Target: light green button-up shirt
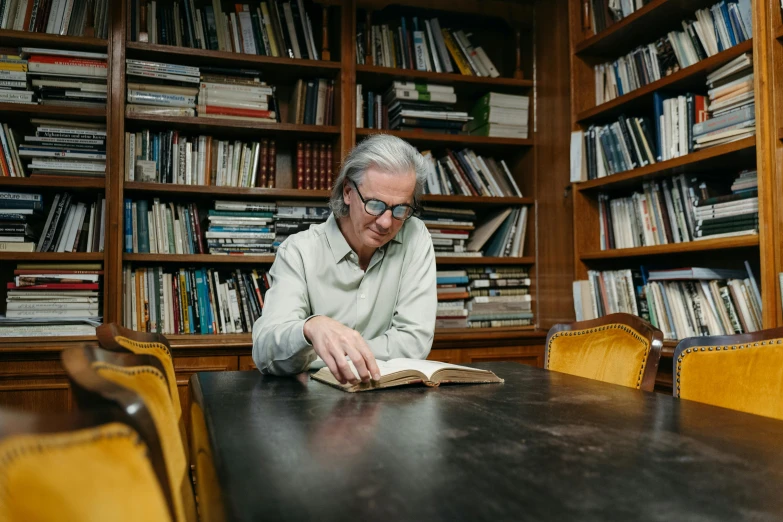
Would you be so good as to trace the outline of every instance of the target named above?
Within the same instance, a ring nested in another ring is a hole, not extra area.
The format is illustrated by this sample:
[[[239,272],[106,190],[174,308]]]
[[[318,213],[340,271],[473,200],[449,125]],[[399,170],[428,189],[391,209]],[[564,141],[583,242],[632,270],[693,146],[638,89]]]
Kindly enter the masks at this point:
[[[269,273],[271,287],[266,293],[262,316],[253,326],[253,358],[256,365],[263,373],[282,375],[298,373],[307,369],[318,357],[304,336],[303,327],[306,320],[316,315],[327,316],[359,332],[366,341],[377,360],[385,360],[398,357],[425,359],[431,349],[437,308],[435,257],[431,237],[423,223],[415,217],[408,219],[394,238],[374,253],[365,273],[359,266],[358,256],[350,247],[339,228],[335,218],[332,214],[326,222],[291,236],[281,244]]]

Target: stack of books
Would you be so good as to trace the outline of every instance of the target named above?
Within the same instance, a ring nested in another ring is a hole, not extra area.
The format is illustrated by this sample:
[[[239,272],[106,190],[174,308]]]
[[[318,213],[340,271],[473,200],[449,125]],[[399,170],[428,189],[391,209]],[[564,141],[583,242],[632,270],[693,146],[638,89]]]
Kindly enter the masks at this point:
[[[331,144],[327,142],[323,142],[299,141],[296,147],[296,185],[298,189],[315,190],[326,190],[330,189],[334,177],[333,166],[333,153]]]
[[[43,209],[43,199],[41,194],[33,194],[13,192],[0,192],[0,232],[0,252],[33,252],[35,248],[35,234],[31,225]]]
[[[698,128],[708,118],[706,96],[696,95],[690,93],[664,99],[660,92],[655,92],[654,97],[654,118],[656,129],[657,149],[658,153],[657,160],[664,161],[686,155],[698,148],[695,138],[694,129]],[[629,149],[632,161],[630,168],[645,166],[650,160],[643,156],[639,159],[635,155],[635,147]]]
[[[199,92],[200,74],[199,67],[179,65],[139,60],[126,59],[126,73],[128,77],[126,114],[150,114],[176,116],[194,116],[197,96]]]
[[[431,234],[436,257],[447,256],[456,256],[477,257],[481,256],[481,252],[468,252],[466,248],[466,242],[475,226],[476,215],[474,210],[439,207],[423,206],[420,218]]]
[[[74,121],[39,119],[30,119],[35,128],[34,135],[26,135],[18,150],[18,157],[23,158],[30,158],[26,168],[30,176],[43,175],[60,175],[86,177],[99,177],[106,175],[106,124]]]
[[[594,66],[595,80],[596,106],[653,82],[747,40],[752,38],[752,13],[750,0],[741,0],[737,2],[727,2],[723,0],[708,9],[702,9],[695,12],[695,20],[682,20],[683,31],[671,31],[665,36],[650,44],[641,46],[630,53],[614,61]]]
[[[425,194],[435,194],[477,196],[522,197],[522,193],[504,161],[497,162],[494,158],[481,156],[469,149],[454,151],[446,149],[446,156],[436,161],[431,151],[423,151],[422,154],[427,162],[428,170],[427,182],[424,189]]]
[[[0,61],[0,103],[36,104],[34,97],[34,92],[30,90],[27,81],[28,65],[27,60],[23,59],[20,55],[5,55]]]
[[[413,70],[450,73],[458,72],[464,75],[498,77],[500,75],[492,61],[482,47],[474,45],[469,38],[471,34],[463,30],[441,28],[438,18],[426,20],[415,16],[409,20],[402,16],[398,27],[388,23],[368,26],[363,22],[359,22],[357,30],[357,64],[364,64],[368,62],[367,57],[372,56],[373,65]],[[365,41],[369,34],[369,49],[365,49]]]
[[[288,122],[294,124],[319,125],[334,125],[335,92],[334,80],[318,79],[305,80],[299,79],[292,90],[288,110]]]
[[[47,105],[105,109],[107,94],[107,54],[59,49],[21,48],[20,53],[28,62],[28,77],[36,91],[39,104]]]
[[[274,251],[278,248],[288,236],[308,229],[313,225],[322,223],[326,221],[331,213],[331,210],[326,202],[322,203],[313,201],[278,201],[276,205],[276,212],[274,217],[275,225],[275,237],[273,245]]]
[[[695,239],[711,239],[738,236],[757,233],[759,228],[758,181],[756,171],[745,171],[740,174],[731,187],[732,195],[708,197],[696,200],[694,204]]]
[[[216,201],[214,210],[209,210],[208,221],[208,228],[206,233],[207,245],[210,254],[245,254],[249,255],[268,254],[273,251],[272,245],[275,240],[275,229],[274,218],[276,205],[272,203],[253,203]]]
[[[224,12],[220,2],[195,3],[184,0],[171,3],[152,0],[130,0],[130,39],[134,41],[175,46],[268,56],[320,60],[319,44],[314,36],[311,12],[318,13],[319,8],[310,7],[308,12],[302,0],[288,2],[264,1],[253,4],[233,4],[234,11]]]
[[[260,80],[260,72],[249,70],[225,69],[209,67],[201,67],[201,81],[199,85],[197,113],[199,117],[227,118],[274,122],[279,121],[273,99],[274,89]]]
[[[125,235],[124,239],[125,253],[181,254],[202,254],[206,253],[201,231],[201,218],[197,206],[193,203],[184,204],[162,203],[156,197],[151,204],[145,200],[133,201],[126,198],[124,202],[124,215]]]
[[[752,57],[749,53],[745,53],[712,73],[707,78],[709,101],[709,118],[693,127],[694,150],[726,143],[755,135],[755,112],[754,85]]]
[[[104,237],[106,225],[106,202],[103,194],[99,194],[94,201],[84,201],[85,197],[77,197],[68,192],[56,194],[52,203],[36,247],[37,252],[104,252]]]
[[[106,39],[108,31],[108,0],[75,0],[69,1],[7,0],[0,5],[0,29],[35,32],[62,35],[92,37]]]
[[[470,118],[467,112],[455,111],[454,104],[458,101],[453,87],[440,85],[395,81],[384,95],[370,91],[364,94],[362,112],[365,116],[360,123],[366,128],[401,130],[419,130],[442,133],[457,134],[461,132],[464,125]],[[357,93],[361,87],[357,85]]]
[[[467,319],[468,327],[475,328],[521,326],[528,326],[532,324],[533,317],[530,290],[531,281],[527,270],[521,267],[470,267],[465,270],[469,279],[468,288],[471,297],[466,304],[468,312]]]
[[[656,130],[658,125],[654,127],[647,118],[635,117],[627,118],[621,115],[616,122],[605,125],[591,125],[582,135],[581,131],[576,133],[577,137],[581,136],[580,142],[583,146],[581,152],[584,158],[584,167],[580,173],[582,179],[595,179],[622,172],[633,168],[645,166],[660,161],[660,156]]]
[[[190,136],[183,135],[176,131],[157,131],[145,130],[133,133],[126,133],[125,160],[125,181],[237,187],[257,187],[274,188],[276,172],[276,140],[263,139],[257,142],[245,142],[238,140],[220,140],[208,135]]]
[[[437,298],[436,328],[464,328],[468,327],[467,319],[468,311],[466,307],[466,300],[469,295],[467,290],[468,276],[466,270],[452,270],[442,271],[438,270],[436,274]]]
[[[528,212],[528,206],[514,208],[510,207],[498,211],[485,218],[472,232],[466,246],[467,251],[474,252],[487,257],[524,257],[524,251]]]
[[[470,113],[471,120],[465,126],[465,130],[472,135],[495,137],[527,139],[528,135],[529,107],[530,96],[513,95],[489,92],[480,99],[473,107]]]
[[[729,335],[759,331],[762,324],[762,305],[759,289],[749,263],[745,262],[745,270],[700,268],[685,268],[666,270],[646,270],[644,266],[637,270],[588,271],[588,281],[575,281],[573,286],[577,320],[584,320],[619,312],[630,313],[641,317],[663,331],[665,338],[674,340],[703,335]]]
[[[187,268],[175,269],[159,267],[134,267],[127,266],[123,268],[124,312],[123,321],[125,326],[137,331],[167,334],[215,334],[250,333],[255,321],[260,317],[265,294],[269,286],[266,274],[255,270],[220,271],[206,268]]]

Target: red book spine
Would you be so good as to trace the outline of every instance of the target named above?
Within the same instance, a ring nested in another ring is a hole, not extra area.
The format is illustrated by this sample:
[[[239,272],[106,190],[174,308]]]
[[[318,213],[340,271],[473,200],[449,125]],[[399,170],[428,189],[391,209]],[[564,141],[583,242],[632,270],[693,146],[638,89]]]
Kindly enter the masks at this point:
[[[305,189],[304,164],[304,146],[303,142],[297,142],[296,162],[297,182],[297,189]]]
[[[172,281],[172,296],[173,318],[174,325],[173,326],[173,333],[182,333],[181,328],[179,310],[179,299],[178,282],[178,278],[177,273],[173,274],[171,279]]]
[[[50,64],[74,66],[85,67],[106,68],[107,64],[106,61],[102,61],[89,59],[73,58],[59,56],[43,55],[33,55],[28,58],[28,63],[46,63]]]
[[[326,162],[327,170],[327,174],[332,183],[336,179],[336,174],[334,170],[333,157],[333,151],[332,147],[327,147],[327,158]]]
[[[99,283],[58,283],[24,286],[18,286],[12,282],[7,282],[7,290],[99,290]]]
[[[267,187],[268,179],[267,180],[268,172],[268,162],[269,144],[267,139],[263,139],[261,142],[261,155],[259,163],[259,167],[260,175],[258,176],[256,186],[259,187]]]
[[[50,274],[82,274],[99,275],[103,275],[103,270],[68,270],[46,269],[24,269],[22,270],[14,270],[14,275],[35,275],[39,274],[43,275]]]
[[[304,165],[305,187],[306,189],[311,190],[315,187],[313,186],[312,167],[312,143],[308,141],[304,145]]]
[[[327,150],[329,146],[327,143],[321,143],[319,148],[320,152],[319,159],[319,166],[321,182],[321,188],[324,190],[330,190],[330,182],[328,170],[327,165]]]
[[[200,108],[200,112],[207,114],[237,116],[263,118],[274,118],[274,111],[264,110],[259,110],[236,108],[216,106],[214,105],[208,105]]]
[[[195,204],[191,203],[191,212],[190,212],[193,217],[194,227],[194,231],[197,238],[198,239],[197,244],[200,254],[205,253],[204,242],[201,230],[200,221],[197,208]]]
[[[270,188],[274,188],[276,183],[276,144],[275,140],[270,140],[269,144],[268,155],[267,180],[268,180],[267,187]]]

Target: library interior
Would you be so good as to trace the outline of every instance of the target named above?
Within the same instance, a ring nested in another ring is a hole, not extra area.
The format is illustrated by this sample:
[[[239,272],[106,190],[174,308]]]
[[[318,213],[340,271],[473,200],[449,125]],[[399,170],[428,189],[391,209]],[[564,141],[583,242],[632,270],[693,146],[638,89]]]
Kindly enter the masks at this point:
[[[340,520],[354,516],[382,520],[783,520],[779,448],[783,423],[783,0],[255,0],[0,0],[0,519],[14,522]]]

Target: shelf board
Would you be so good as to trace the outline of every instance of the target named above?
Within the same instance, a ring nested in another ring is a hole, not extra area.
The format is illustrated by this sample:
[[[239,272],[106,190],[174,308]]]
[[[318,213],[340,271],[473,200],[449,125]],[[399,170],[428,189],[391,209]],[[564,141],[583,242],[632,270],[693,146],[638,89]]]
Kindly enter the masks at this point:
[[[186,185],[140,182],[130,182],[126,181],[123,189],[127,192],[165,194],[175,194],[242,197],[264,199],[287,199],[326,200],[331,192],[324,190],[316,190],[253,188],[222,187],[197,185]]]
[[[535,198],[529,197],[497,197],[475,196],[447,195],[433,195],[429,194],[421,196],[421,201],[425,202],[434,203],[463,204],[481,206],[504,205],[530,205],[535,204]]]
[[[101,189],[105,188],[105,177],[56,176],[39,175],[35,175],[31,177],[0,177],[0,186],[7,187],[61,188],[82,189],[88,188]]]
[[[692,19],[696,10],[715,4],[707,0],[651,0],[645,6],[599,33],[576,44],[574,51],[577,55],[588,56],[616,56],[627,52],[641,44],[649,43],[672,29],[682,30],[681,19]]]
[[[531,265],[535,263],[535,256],[515,257],[474,257],[452,256],[436,256],[436,264],[441,265]]]
[[[104,253],[66,253],[44,252],[10,252],[4,251],[0,253],[0,261],[38,262],[46,261],[57,262],[102,262],[104,259]]]
[[[34,117],[49,116],[65,116],[73,119],[86,120],[105,120],[106,116],[106,109],[59,106],[9,103],[0,103],[0,114],[7,115],[16,114]]]
[[[684,253],[694,253],[741,248],[753,248],[759,246],[759,237],[757,233],[744,236],[696,241],[691,242],[631,248],[615,249],[582,253],[579,257],[582,261],[593,260],[620,259],[646,256],[679,254]]]
[[[173,116],[138,114],[127,114],[125,118],[129,122],[138,122],[139,125],[181,129],[180,130],[213,132],[217,131],[240,132],[247,136],[246,130],[253,130],[265,136],[279,137],[287,134],[295,138],[304,134],[306,138],[317,136],[334,136],[340,133],[339,126],[324,126],[263,122],[255,122],[248,120],[240,120],[216,118],[204,118],[184,116]]]
[[[669,75],[602,104],[577,114],[577,121],[581,123],[591,122],[597,120],[608,120],[631,108],[646,104],[651,99],[654,92],[665,88],[670,89],[691,89],[702,91],[706,89],[705,83],[707,75],[745,52],[752,51],[752,40],[748,40]]]
[[[684,156],[624,172],[575,184],[576,190],[585,191],[600,189],[613,189],[630,186],[638,183],[642,180],[659,178],[681,173],[713,172],[717,170],[726,170],[752,165],[755,161],[756,136],[747,138],[697,151]]]
[[[488,89],[508,91],[530,90],[534,85],[533,80],[498,77],[498,78],[463,75],[454,73],[444,73],[413,70],[372,65],[361,65],[356,65],[357,78],[361,79],[359,83],[366,84],[368,80],[373,81],[377,84],[387,87],[390,81],[397,80],[424,81],[451,85],[457,88],[472,88],[487,91]]]
[[[274,254],[264,255],[224,255],[202,254],[137,254],[123,253],[123,261],[134,262],[179,263],[185,264],[189,263],[210,264],[272,264],[275,258]],[[535,256],[519,257],[456,257],[436,257],[436,264],[445,265],[529,265],[535,263]]]
[[[238,53],[145,43],[141,42],[126,42],[126,53],[129,58],[140,58],[161,61],[173,61],[179,64],[208,65],[227,67],[256,68],[261,68],[265,71],[280,73],[290,72],[294,74],[335,76],[341,70],[341,63],[333,61],[295,59]]]
[[[503,146],[532,147],[535,141],[531,139],[505,138],[486,137],[482,136],[443,134],[418,131],[403,131],[357,128],[356,131],[357,136],[368,136],[376,134],[389,134],[414,143],[427,143],[431,144],[477,146],[485,145],[492,146]]]
[[[0,30],[0,41],[4,46],[15,47],[48,47],[53,46],[59,49],[68,49],[106,53],[108,48],[108,40],[89,37],[65,36],[52,34],[23,31],[5,30]]]

